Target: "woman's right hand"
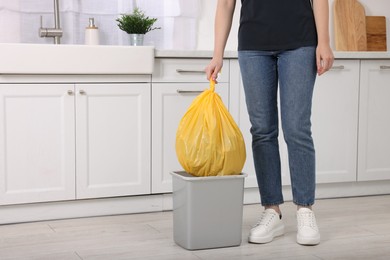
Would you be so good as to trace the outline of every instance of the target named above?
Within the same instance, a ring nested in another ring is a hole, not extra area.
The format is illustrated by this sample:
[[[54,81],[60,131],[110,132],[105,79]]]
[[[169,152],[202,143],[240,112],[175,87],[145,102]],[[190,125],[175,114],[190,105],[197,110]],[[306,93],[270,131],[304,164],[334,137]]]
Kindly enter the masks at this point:
[[[221,70],[223,65],[223,59],[221,58],[213,58],[205,69],[206,74],[207,78],[208,81],[213,80],[217,83],[217,80],[218,74]]]
[[[213,57],[209,64],[205,69],[207,80],[213,80],[216,82],[218,75],[222,68],[223,64],[223,60],[224,50],[228,37],[231,28],[235,6],[236,4],[236,0],[218,0],[216,10],[215,20],[214,27],[214,48]]]

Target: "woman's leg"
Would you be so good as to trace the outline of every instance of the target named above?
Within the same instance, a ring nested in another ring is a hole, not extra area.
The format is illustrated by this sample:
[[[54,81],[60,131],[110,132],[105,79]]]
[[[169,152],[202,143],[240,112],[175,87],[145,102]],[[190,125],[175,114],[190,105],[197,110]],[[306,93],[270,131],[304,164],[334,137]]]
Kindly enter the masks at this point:
[[[250,231],[248,241],[252,243],[267,243],[272,241],[276,237],[284,234],[284,225],[281,219],[279,204],[283,203],[283,199],[281,187],[281,179],[280,160],[278,140],[278,118],[277,95],[278,82],[277,63],[277,57],[275,52],[247,51],[239,51],[239,59],[241,72],[246,98],[246,102],[251,123],[252,143],[252,147],[256,174],[261,198],[261,202],[265,209],[256,225]]]
[[[314,204],[315,196],[315,151],[311,131],[311,114],[313,90],[316,77],[316,68],[315,47],[305,47],[297,49],[285,51],[280,54],[278,60],[278,67],[280,82],[280,91],[281,113],[282,127],[288,150],[290,175],[293,194],[293,200],[296,205],[308,207]]]
[[[266,207],[277,206],[283,203],[283,197],[281,187],[281,177],[280,160],[278,140],[278,117],[277,94],[278,83],[277,60],[276,52],[264,51],[239,51],[239,61],[248,112],[251,124],[252,144],[254,163],[261,200],[262,205]]]
[[[305,47],[294,50],[281,52],[278,61],[278,67],[280,78],[280,88],[281,110],[282,125],[284,136],[288,149],[290,172],[294,203],[298,206],[297,217],[297,243],[304,245],[315,245],[320,243],[320,235],[315,216],[311,208],[315,200],[315,152],[311,132],[311,111],[313,90],[316,76],[315,47]]]

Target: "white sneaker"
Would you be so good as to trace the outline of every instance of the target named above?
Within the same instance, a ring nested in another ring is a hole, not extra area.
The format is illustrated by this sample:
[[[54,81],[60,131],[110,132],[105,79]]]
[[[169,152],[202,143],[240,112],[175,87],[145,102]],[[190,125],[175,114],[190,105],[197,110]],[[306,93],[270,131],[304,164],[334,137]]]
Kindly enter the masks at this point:
[[[248,239],[250,243],[267,243],[272,241],[275,237],[280,236],[284,234],[284,225],[279,214],[273,209],[266,209],[262,214],[260,219],[254,227],[250,230],[249,239]]]
[[[316,223],[316,219],[313,211],[308,208],[300,208],[297,212],[297,224],[298,222],[297,231],[297,243],[303,245],[316,245],[320,243],[320,235],[318,227]]]

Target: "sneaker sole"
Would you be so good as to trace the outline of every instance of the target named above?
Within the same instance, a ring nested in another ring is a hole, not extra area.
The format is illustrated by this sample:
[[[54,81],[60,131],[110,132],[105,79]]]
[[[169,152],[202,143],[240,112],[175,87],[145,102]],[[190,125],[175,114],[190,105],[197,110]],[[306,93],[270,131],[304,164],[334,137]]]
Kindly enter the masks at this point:
[[[297,235],[297,243],[301,245],[318,245],[320,242],[320,236],[313,238],[302,237]]]
[[[284,235],[284,226],[281,226],[274,230],[274,231],[271,235],[267,236],[259,237],[254,236],[250,236],[248,240],[251,243],[256,243],[260,244],[267,243],[271,242],[274,238],[280,236]]]

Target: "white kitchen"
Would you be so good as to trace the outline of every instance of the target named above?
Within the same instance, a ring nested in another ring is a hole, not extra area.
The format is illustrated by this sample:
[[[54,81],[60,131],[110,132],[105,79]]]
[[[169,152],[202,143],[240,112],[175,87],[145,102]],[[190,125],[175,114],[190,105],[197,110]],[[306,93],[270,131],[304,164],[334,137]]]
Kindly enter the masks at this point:
[[[262,213],[252,153],[252,137],[237,53],[241,2],[237,0],[230,34],[226,45],[222,68],[216,89],[241,131],[246,144],[246,161],[242,171],[246,176],[243,186],[242,215],[239,245],[191,250],[176,243],[174,236],[174,212],[172,172],[183,170],[175,151],[176,132],[180,121],[193,100],[209,86],[204,69],[213,57],[214,39],[214,19],[218,0],[11,0],[2,0],[0,6],[0,260],[34,259],[271,259],[388,259],[390,255],[390,42],[388,37],[390,30],[390,2],[386,0],[359,0],[365,16],[381,19],[384,30],[378,36],[379,26],[375,26],[371,35],[365,31],[366,42],[371,39],[372,48],[349,50],[340,45],[341,40],[356,37],[353,31],[341,33],[335,31],[334,0],[329,1],[329,19],[330,41],[335,59],[332,68],[316,79],[312,110],[312,130],[316,154],[316,202],[313,207],[321,234],[321,243],[316,246],[302,246],[296,243],[296,207],[293,203],[287,147],[281,129],[279,137],[284,203],[281,207],[285,224],[285,234],[266,244],[248,243],[248,233]],[[129,35],[118,27],[118,17],[138,7],[156,20],[155,29],[147,33],[141,46],[130,44]],[[344,20],[357,19],[355,14]],[[206,219],[211,212],[202,212]]]

